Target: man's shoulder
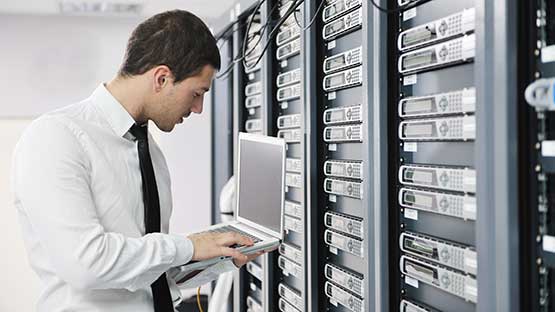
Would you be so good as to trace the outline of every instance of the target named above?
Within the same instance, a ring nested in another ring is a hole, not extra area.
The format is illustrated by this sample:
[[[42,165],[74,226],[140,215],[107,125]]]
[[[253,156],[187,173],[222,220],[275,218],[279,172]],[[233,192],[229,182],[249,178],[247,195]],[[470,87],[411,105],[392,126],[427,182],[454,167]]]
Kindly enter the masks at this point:
[[[88,99],[80,102],[74,103],[44,114],[33,120],[28,127],[24,131],[20,141],[36,141],[38,140],[43,141],[55,142],[67,139],[69,135],[74,136],[79,124],[86,120],[88,107]]]

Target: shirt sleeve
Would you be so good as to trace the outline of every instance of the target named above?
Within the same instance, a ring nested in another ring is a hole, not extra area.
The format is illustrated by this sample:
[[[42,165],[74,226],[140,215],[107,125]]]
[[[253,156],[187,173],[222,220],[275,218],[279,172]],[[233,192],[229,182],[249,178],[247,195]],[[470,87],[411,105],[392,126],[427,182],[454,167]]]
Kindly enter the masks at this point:
[[[35,237],[39,240],[41,247],[48,251],[48,263],[59,277],[74,287],[82,289],[126,289],[132,291],[148,286],[169,268],[189,262],[194,252],[192,243],[187,237],[157,233],[152,233],[139,238],[127,237],[119,233],[106,232],[99,220],[90,188],[90,164],[83,145],[79,142],[77,134],[55,117],[42,117],[31,124],[18,143],[13,160],[12,182],[16,205],[28,219]]]

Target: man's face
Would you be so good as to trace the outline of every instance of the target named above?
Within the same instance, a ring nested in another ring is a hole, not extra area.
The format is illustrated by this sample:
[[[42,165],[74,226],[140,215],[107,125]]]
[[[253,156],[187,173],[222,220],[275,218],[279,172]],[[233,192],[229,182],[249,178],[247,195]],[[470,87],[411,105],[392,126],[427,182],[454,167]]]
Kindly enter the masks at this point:
[[[159,129],[166,132],[172,131],[176,124],[180,123],[192,113],[200,114],[203,110],[203,103],[204,95],[209,89],[215,73],[215,69],[210,65],[205,65],[199,74],[188,78],[178,83],[174,84],[172,79],[169,80],[157,96],[150,115],[150,119],[154,122]]]

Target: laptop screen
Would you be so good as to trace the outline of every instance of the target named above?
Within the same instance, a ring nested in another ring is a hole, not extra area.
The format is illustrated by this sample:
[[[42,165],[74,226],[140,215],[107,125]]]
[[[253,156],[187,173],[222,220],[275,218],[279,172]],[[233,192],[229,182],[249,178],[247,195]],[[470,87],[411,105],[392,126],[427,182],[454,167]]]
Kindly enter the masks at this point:
[[[285,147],[283,140],[266,136],[240,133],[239,138],[239,162],[237,215],[242,218],[248,220],[265,227],[279,234],[281,233],[282,211],[282,204],[284,195]]]

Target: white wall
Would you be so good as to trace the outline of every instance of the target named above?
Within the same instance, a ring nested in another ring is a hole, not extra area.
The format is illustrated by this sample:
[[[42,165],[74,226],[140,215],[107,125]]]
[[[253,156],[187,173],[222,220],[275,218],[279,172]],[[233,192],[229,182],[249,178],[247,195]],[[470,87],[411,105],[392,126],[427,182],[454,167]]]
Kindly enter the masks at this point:
[[[130,19],[121,20],[95,17],[34,16],[0,15],[0,37],[2,41],[0,48],[0,67],[2,71],[0,78],[0,116],[34,116],[58,107],[80,100],[89,95],[99,82],[111,79],[117,70],[122,59],[127,39],[138,20]]]
[[[118,20],[114,19],[52,16],[13,16],[0,14],[0,65],[2,72],[0,79],[0,167],[0,247],[2,253],[0,260],[0,277],[10,283],[0,283],[0,311],[33,311],[39,291],[39,281],[28,265],[15,209],[11,203],[9,176],[13,149],[26,124],[44,112],[63,106],[87,97],[99,83],[109,80],[116,72],[122,59],[127,38],[138,21],[130,19]],[[165,152],[172,176],[174,199],[174,216],[171,221],[171,231],[177,233],[192,232],[210,223],[210,157],[209,110],[202,115],[191,117],[170,134],[157,135],[161,147]]]

